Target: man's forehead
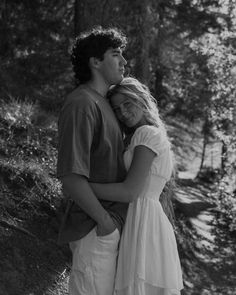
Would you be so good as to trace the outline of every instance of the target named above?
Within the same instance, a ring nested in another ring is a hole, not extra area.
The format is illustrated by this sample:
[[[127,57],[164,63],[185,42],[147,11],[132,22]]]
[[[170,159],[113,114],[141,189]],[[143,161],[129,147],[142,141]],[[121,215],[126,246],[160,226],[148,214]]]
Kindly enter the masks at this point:
[[[115,53],[122,53],[123,51],[124,50],[120,47],[116,47],[118,48],[110,48],[106,51],[108,52]]]

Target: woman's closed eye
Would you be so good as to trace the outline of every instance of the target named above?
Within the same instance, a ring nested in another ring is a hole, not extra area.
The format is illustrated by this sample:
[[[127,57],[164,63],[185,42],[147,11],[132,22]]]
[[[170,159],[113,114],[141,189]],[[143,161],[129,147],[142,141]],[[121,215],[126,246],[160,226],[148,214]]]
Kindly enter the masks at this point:
[[[112,108],[114,112],[119,112],[120,111],[120,107],[114,107]]]
[[[127,108],[129,107],[132,107],[133,104],[129,101],[125,102],[124,101],[123,106]]]
[[[114,106],[113,109],[115,112],[120,111],[122,110],[120,109],[125,109],[123,108],[127,109],[133,106],[133,105],[130,101],[126,101],[122,103],[118,106]]]

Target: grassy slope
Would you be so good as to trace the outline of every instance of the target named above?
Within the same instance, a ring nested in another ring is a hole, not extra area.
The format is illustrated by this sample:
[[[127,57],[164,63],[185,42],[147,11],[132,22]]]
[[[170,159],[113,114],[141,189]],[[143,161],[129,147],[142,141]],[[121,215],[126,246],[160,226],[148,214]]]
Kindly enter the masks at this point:
[[[34,105],[12,101],[8,106],[2,104],[0,110],[0,133],[1,137],[0,148],[0,170],[1,174],[0,211],[0,291],[0,295],[43,294],[50,294],[50,290],[60,283],[60,279],[66,274],[67,268],[66,263],[69,259],[69,252],[67,247],[60,247],[56,244],[57,224],[56,212],[61,196],[59,183],[55,177],[56,145],[56,119],[41,111]]]

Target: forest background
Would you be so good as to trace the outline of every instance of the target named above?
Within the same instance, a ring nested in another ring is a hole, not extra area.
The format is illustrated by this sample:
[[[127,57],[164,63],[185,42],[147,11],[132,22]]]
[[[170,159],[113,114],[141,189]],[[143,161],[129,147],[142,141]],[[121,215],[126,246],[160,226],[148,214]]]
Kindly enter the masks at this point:
[[[203,183],[208,183],[211,198],[218,206],[218,223],[231,237],[235,238],[236,230],[236,181],[235,176],[236,162],[236,101],[235,97],[236,67],[236,0],[230,0],[94,0],[34,0],[2,0],[0,4],[0,57],[1,61],[0,76],[0,186],[0,234],[2,238],[0,244],[1,261],[0,294],[7,295],[18,294],[65,294],[64,283],[69,270],[69,252],[67,248],[56,245],[55,239],[57,228],[57,211],[61,198],[61,187],[55,176],[57,136],[57,120],[58,114],[67,93],[73,89],[74,82],[69,53],[72,42],[79,33],[96,25],[107,27],[114,26],[122,30],[128,37],[128,45],[124,55],[128,62],[127,71],[148,85],[156,98],[162,115],[166,122],[177,160],[178,171],[187,171],[192,155],[196,152],[193,138],[197,138],[199,160],[194,178]],[[187,246],[183,240],[187,230],[187,221],[177,223],[177,237],[179,246],[182,251],[184,275],[188,294],[222,294],[193,291],[196,282],[187,283],[191,276],[191,263],[185,253]],[[213,143],[217,143],[220,150],[217,166],[206,161],[207,147]]]

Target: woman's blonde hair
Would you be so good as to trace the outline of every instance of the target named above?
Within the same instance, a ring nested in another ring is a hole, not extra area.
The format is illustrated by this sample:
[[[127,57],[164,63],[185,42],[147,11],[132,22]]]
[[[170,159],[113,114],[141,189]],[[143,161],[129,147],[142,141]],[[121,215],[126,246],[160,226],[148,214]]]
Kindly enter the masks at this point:
[[[165,127],[160,117],[157,105],[156,99],[152,96],[148,87],[136,79],[132,77],[125,77],[120,83],[116,85],[111,87],[107,96],[109,100],[113,95],[117,94],[121,94],[127,97],[142,109],[144,113],[145,118],[148,124],[156,126],[162,128],[165,132]]]

